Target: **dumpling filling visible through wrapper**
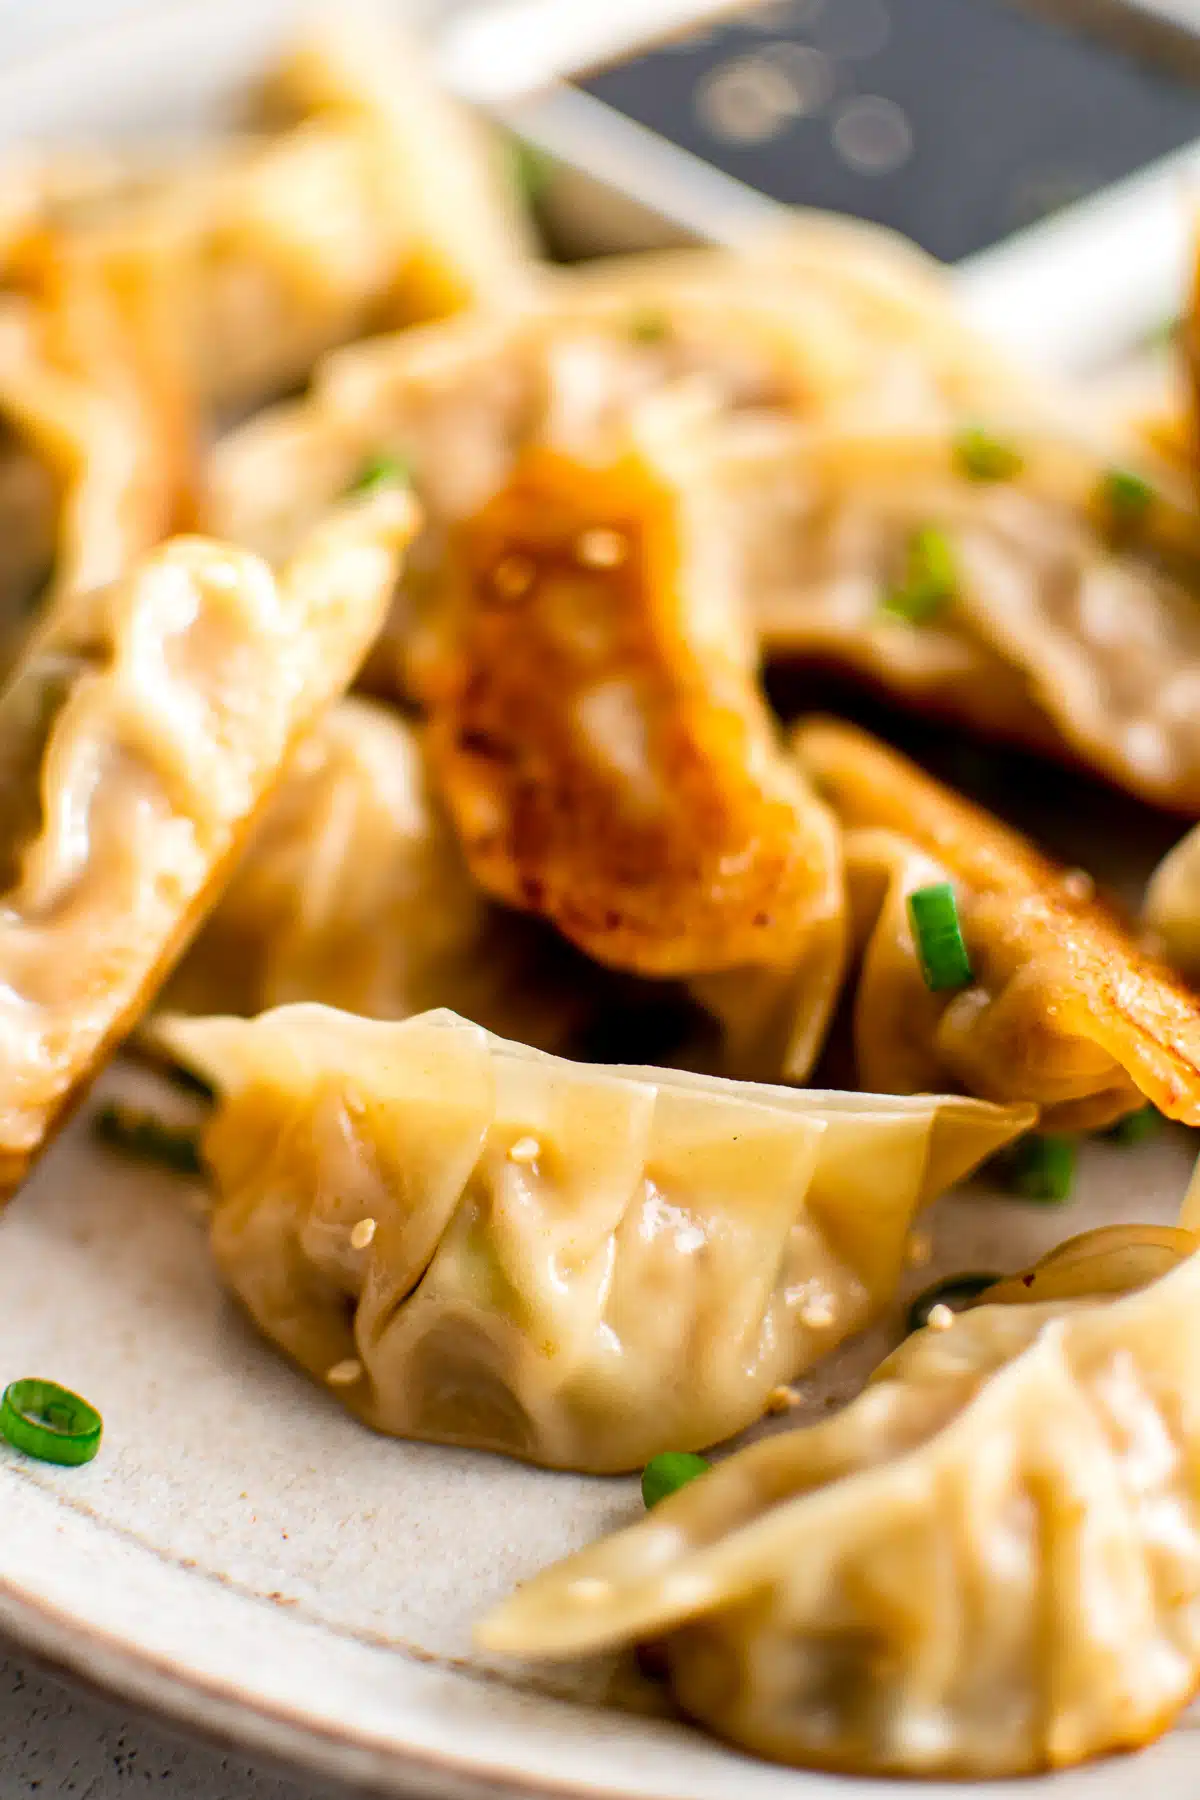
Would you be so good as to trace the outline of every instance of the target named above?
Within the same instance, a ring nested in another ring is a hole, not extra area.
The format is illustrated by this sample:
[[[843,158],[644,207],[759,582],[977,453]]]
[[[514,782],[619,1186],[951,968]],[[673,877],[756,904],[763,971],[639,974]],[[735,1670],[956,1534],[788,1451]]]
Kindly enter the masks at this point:
[[[497,1038],[447,1012],[387,1025],[312,1006],[291,1006],[257,1019],[166,1020],[160,1031],[171,1051],[217,1086],[218,1109],[204,1146],[218,1189],[211,1236],[220,1271],[264,1332],[318,1379],[335,1375],[337,1395],[366,1422],[388,1433],[505,1452],[544,1465],[598,1473],[634,1469],[657,1451],[711,1445],[758,1419],[769,1393],[869,1321],[895,1293],[916,1209],[1032,1124],[1032,1109],[934,1097],[892,1098],[774,1089],[691,1076],[570,1063]]]
[[[1142,1744],[1166,1728],[1200,1680],[1200,1430],[1193,1398],[1200,1357],[1200,1254],[1185,1255],[1161,1280],[1118,1300],[1073,1299],[1025,1306],[986,1305],[912,1337],[884,1364],[862,1395],[834,1419],[755,1444],[688,1486],[639,1523],[524,1583],[478,1630],[486,1649],[528,1657],[564,1659],[647,1640],[662,1641],[672,1687],[685,1711],[729,1740],[778,1761],[865,1774],[990,1777],[1031,1772]]]

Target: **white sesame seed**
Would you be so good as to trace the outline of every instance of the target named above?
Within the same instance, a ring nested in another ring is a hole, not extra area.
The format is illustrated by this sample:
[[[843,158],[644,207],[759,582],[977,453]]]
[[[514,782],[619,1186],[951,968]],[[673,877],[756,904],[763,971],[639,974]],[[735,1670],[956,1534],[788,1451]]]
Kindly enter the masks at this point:
[[[586,566],[599,569],[610,569],[618,567],[624,562],[628,551],[627,542],[619,532],[608,528],[597,527],[581,532],[576,544],[576,554],[579,561]]]
[[[325,1381],[332,1386],[352,1385],[362,1378],[364,1371],[361,1361],[356,1358],[348,1358],[334,1364],[326,1372]]]
[[[905,1259],[908,1266],[912,1268],[924,1267],[930,1261],[932,1254],[932,1238],[928,1232],[914,1231],[909,1234],[905,1249]]]
[[[823,1328],[832,1324],[834,1319],[834,1303],[829,1295],[819,1295],[805,1302],[800,1311],[801,1322],[807,1327],[815,1329]]]
[[[350,1240],[352,1247],[356,1250],[362,1250],[370,1245],[376,1233],[376,1221],[372,1218],[368,1217],[362,1219],[355,1224],[350,1234]]]
[[[569,1584],[568,1593],[572,1599],[587,1604],[596,1604],[604,1601],[611,1595],[612,1585],[609,1581],[595,1577],[582,1577]]]
[[[1061,882],[1062,891],[1071,899],[1085,903],[1094,898],[1096,889],[1094,878],[1083,868],[1072,868],[1064,873]]]
[[[494,589],[504,599],[515,600],[525,595],[533,585],[536,571],[531,561],[526,557],[514,554],[503,557],[494,568],[492,578]]]
[[[536,1161],[541,1151],[541,1147],[537,1139],[531,1136],[523,1136],[513,1143],[508,1152],[509,1160],[519,1164],[530,1164]]]
[[[944,1331],[952,1326],[955,1316],[954,1311],[947,1305],[943,1303],[937,1303],[930,1309],[927,1320],[928,1327],[936,1331]]]
[[[802,1396],[796,1388],[786,1385],[778,1385],[769,1391],[766,1402],[766,1412],[775,1415],[786,1413],[800,1404]]]

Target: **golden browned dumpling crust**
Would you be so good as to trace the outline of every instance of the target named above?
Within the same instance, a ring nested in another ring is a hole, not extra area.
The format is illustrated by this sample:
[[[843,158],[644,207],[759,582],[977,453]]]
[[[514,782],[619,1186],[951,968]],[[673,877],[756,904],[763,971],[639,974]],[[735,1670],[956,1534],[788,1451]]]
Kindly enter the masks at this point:
[[[1046,1121],[1071,1130],[1101,1127],[1148,1099],[1169,1116],[1200,1125],[1200,1003],[1164,965],[1140,951],[1123,925],[1078,876],[1055,865],[1017,833],[929,777],[886,745],[848,725],[818,719],[798,728],[795,751],[843,826],[851,907],[863,955],[855,1018],[859,1071],[866,1085],[905,1091],[954,1083],[985,1097],[1036,1100]],[[971,985],[952,994],[930,992],[919,970],[904,903],[912,889],[949,878],[954,887],[973,974]]]
[[[756,687],[737,613],[689,537],[694,523],[679,492],[637,453],[601,471],[548,451],[530,451],[504,490],[457,534],[452,552],[455,577],[440,648],[426,673],[430,758],[478,881],[494,896],[539,913],[598,961],[646,974],[693,975],[748,964],[784,964],[798,952],[808,930],[842,908],[829,872],[837,867],[837,840],[826,811],[787,765]]]

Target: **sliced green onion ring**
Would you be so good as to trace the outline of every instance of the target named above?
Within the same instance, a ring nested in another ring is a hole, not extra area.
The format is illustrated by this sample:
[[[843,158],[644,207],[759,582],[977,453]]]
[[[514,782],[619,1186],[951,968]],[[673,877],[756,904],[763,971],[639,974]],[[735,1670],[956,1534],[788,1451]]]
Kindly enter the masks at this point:
[[[969,1271],[950,1276],[932,1284],[917,1295],[910,1305],[907,1314],[907,1327],[910,1334],[922,1329],[928,1324],[930,1313],[936,1305],[943,1305],[957,1312],[969,1306],[984,1292],[1002,1281],[1004,1277],[999,1273]]]
[[[1111,518],[1120,525],[1127,526],[1140,522],[1156,500],[1155,488],[1145,479],[1132,470],[1115,467],[1107,470],[1102,479],[1102,499]]]
[[[1016,447],[994,436],[981,427],[968,427],[959,433],[954,446],[955,460],[959,468],[968,478],[978,482],[998,482],[1013,479],[1024,470],[1025,459]]]
[[[1070,1198],[1074,1184],[1077,1158],[1077,1140],[1070,1136],[1032,1133],[1019,1142],[1003,1159],[1010,1190],[1021,1198],[1041,1203],[1062,1204]]]
[[[927,623],[939,614],[954,599],[957,588],[957,572],[953,550],[944,532],[932,525],[916,529],[909,540],[905,574],[902,582],[892,589],[882,601],[882,611],[915,626]]]
[[[365,497],[386,487],[410,485],[411,479],[411,469],[403,457],[395,453],[380,452],[367,459],[346,488],[347,497]]]
[[[638,310],[631,318],[629,324],[629,335],[634,342],[646,345],[652,345],[664,342],[669,334],[669,322],[666,314],[657,308],[645,307]]]
[[[1138,1110],[1129,1114],[1101,1133],[1102,1138],[1121,1147],[1129,1147],[1144,1141],[1156,1132],[1162,1117],[1154,1106],[1149,1104]]]
[[[708,1470],[710,1465],[704,1456],[690,1452],[666,1452],[653,1457],[646,1465],[641,1478],[642,1495],[647,1511]]]
[[[96,1137],[108,1146],[140,1159],[161,1164],[179,1175],[193,1177],[203,1175],[205,1170],[197,1132],[171,1126],[152,1113],[117,1103],[110,1103],[97,1110],[93,1124]]]
[[[972,968],[962,932],[954,890],[948,881],[915,890],[907,896],[907,909],[923,977],[929,989],[936,992],[965,987],[972,981]]]
[[[15,1449],[38,1460],[66,1466],[78,1466],[93,1460],[101,1444],[102,1417],[85,1399],[54,1382],[37,1378],[27,1378],[9,1384],[0,1400],[0,1433]]]

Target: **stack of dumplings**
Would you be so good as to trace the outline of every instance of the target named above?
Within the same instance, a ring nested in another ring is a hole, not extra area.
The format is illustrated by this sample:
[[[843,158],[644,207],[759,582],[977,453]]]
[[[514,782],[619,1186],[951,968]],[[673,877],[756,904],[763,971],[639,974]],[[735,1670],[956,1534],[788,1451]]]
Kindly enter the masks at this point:
[[[265,1338],[375,1432],[515,1458],[537,1470],[626,1476],[671,1453],[718,1452],[718,1466],[604,1543],[531,1577],[479,1629],[492,1653],[546,1659],[657,1646],[682,1711],[726,1740],[778,1761],[873,1775],[1012,1776],[1144,1742],[1170,1722],[1200,1679],[1200,1451],[1190,1398],[1200,1367],[1200,1198],[1171,1226],[1138,1219],[1142,1159],[1125,1149],[1130,1223],[1078,1234],[1034,1266],[973,1278],[970,1311],[938,1305],[841,1413],[734,1443],[798,1401],[797,1383],[869,1327],[895,1342],[899,1297],[929,1249],[925,1208],[997,1158],[1165,1117],[1200,1127],[1200,631],[1200,510],[1185,457],[1012,365],[959,319],[940,268],[887,232],[802,212],[738,254],[713,248],[549,266],[493,133],[437,91],[412,45],[335,21],[309,30],[258,87],[247,131],[208,148],[29,158],[0,174],[0,1036],[0,1198],[11,1196],[120,1044],[189,1069],[212,1093],[202,1137],[214,1269]],[[1098,781],[1191,827],[1131,905],[847,718],[885,703],[885,735],[939,726],[1060,766],[1055,782]],[[973,1195],[993,1241],[1008,1232],[999,1201]],[[797,681],[807,697],[796,718],[771,703]]]

